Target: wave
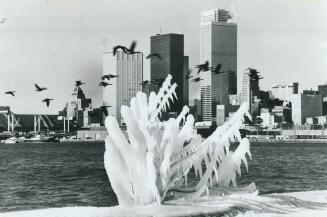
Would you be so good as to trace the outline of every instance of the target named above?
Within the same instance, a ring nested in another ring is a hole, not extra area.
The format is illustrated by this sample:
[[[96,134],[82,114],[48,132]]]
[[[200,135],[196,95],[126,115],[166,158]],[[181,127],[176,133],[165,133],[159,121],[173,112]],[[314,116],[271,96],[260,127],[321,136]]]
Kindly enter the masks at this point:
[[[310,191],[306,192],[300,192],[264,195],[246,194],[231,195],[219,197],[209,196],[194,200],[181,200],[171,201],[159,206],[155,205],[151,205],[139,207],[118,207],[120,206],[102,208],[92,207],[70,207],[35,210],[0,213],[0,217],[39,217],[43,216],[52,217],[101,217],[116,217],[139,216],[143,217],[154,216],[160,217],[167,216],[172,217],[201,216],[234,217],[242,217],[291,216],[295,217],[300,216],[327,216],[327,191]]]

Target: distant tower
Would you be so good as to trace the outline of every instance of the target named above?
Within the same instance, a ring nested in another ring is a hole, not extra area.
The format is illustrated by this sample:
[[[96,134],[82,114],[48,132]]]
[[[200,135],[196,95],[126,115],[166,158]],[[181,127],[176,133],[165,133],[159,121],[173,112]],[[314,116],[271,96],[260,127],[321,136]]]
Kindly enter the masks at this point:
[[[111,51],[103,54],[103,75],[107,74],[118,75],[118,78],[111,78],[109,82],[111,85],[103,89],[103,102],[110,106],[108,110],[109,115],[116,117],[120,125],[122,124],[122,120],[120,112],[121,106],[125,105],[129,106],[130,101],[132,97],[136,96],[137,92],[143,90],[141,85],[143,78],[143,53],[130,54],[126,54],[119,51],[114,57]]]
[[[246,70],[243,74],[242,88],[241,95],[241,103],[248,102],[249,104],[249,110],[252,115],[253,112],[253,101],[254,97],[259,97],[260,90],[259,85],[259,80],[251,79],[250,75],[249,74],[250,69],[246,69]]]
[[[189,72],[189,58],[188,56],[184,56],[184,60],[183,64],[184,62],[183,69],[183,104],[185,105],[189,105],[189,78],[188,80],[187,76]]]
[[[161,59],[155,57],[151,58],[150,73],[150,80],[152,81],[156,80],[162,81],[166,78],[168,74],[171,74],[173,78],[173,82],[178,84],[176,90],[177,96],[179,101],[172,104],[171,107],[170,112],[178,112],[178,113],[182,110],[183,104],[184,82],[186,81],[183,76],[184,72],[184,35],[180,34],[174,34],[170,33],[168,34],[159,34],[151,37],[151,53],[158,53],[163,58]]]
[[[215,68],[217,64],[221,64],[221,70],[226,73],[215,74],[210,71],[205,72],[201,72],[201,95],[203,117],[203,121],[210,121],[216,119],[216,105],[225,105],[225,114],[228,114],[228,107],[229,97],[228,95],[237,93],[237,24],[227,22],[231,17],[228,11],[220,9],[209,10],[201,13],[200,49],[200,63],[204,63],[205,61],[209,61],[210,65]]]

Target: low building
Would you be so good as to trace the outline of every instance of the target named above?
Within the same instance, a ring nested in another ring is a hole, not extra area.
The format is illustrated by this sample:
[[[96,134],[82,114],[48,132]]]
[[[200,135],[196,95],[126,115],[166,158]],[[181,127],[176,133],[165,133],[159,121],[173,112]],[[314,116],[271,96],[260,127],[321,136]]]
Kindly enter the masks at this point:
[[[305,124],[307,116],[308,117],[312,117],[321,116],[322,114],[322,97],[321,95],[316,93],[317,92],[310,92],[310,94],[309,95],[307,91],[306,93],[308,94],[293,94],[291,99],[292,105],[292,120],[295,125],[301,125]]]
[[[327,125],[327,116],[320,116],[316,117],[317,119],[317,124],[320,125],[324,126]]]
[[[217,105],[216,108],[216,122],[217,126],[218,126],[222,125],[225,121],[225,105]]]
[[[265,128],[271,129],[275,128],[277,124],[276,124],[274,119],[274,115],[271,114],[268,109],[261,109],[261,115],[259,116],[262,120],[261,126]]]

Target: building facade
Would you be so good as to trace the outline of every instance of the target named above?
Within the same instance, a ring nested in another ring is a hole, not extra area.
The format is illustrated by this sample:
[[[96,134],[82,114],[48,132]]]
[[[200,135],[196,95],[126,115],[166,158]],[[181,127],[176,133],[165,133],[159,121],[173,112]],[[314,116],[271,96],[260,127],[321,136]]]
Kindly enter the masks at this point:
[[[322,114],[322,96],[319,94],[293,94],[291,99],[292,107],[292,120],[295,125],[301,125],[305,124],[307,116],[308,117],[312,117],[321,116]]]
[[[170,33],[168,34],[159,34],[151,37],[150,48],[152,54],[159,54],[161,57],[161,59],[155,57],[151,58],[150,69],[150,81],[160,81],[158,82],[164,81],[168,74],[172,74],[172,82],[177,84],[176,92],[178,100],[178,102],[171,105],[169,112],[175,112],[179,113],[182,109],[183,105],[182,101],[183,101],[186,90],[184,91],[185,86],[184,83],[189,81],[184,78],[185,70],[188,70],[188,66],[184,71],[184,65],[189,61],[186,62],[184,55],[184,34],[174,34]]]
[[[185,105],[189,105],[189,79],[187,78],[189,71],[189,58],[188,56],[184,56],[183,69],[183,104]]]
[[[200,84],[201,88],[201,96],[203,116],[204,121],[216,120],[216,105],[225,105],[225,113],[228,113],[228,105],[229,99],[228,95],[237,93],[237,24],[227,22],[231,17],[228,11],[220,9],[215,9],[201,13],[200,45],[200,63],[204,63],[205,61],[209,61],[209,65],[214,68],[219,64],[221,64],[221,70],[225,73],[216,74],[209,71],[205,72],[201,72],[201,78],[203,79]]]
[[[298,90],[299,84],[296,82],[292,83],[294,84],[285,84],[285,83],[274,85],[272,87],[272,94],[273,98],[277,98],[284,101],[290,101],[292,96],[292,94],[298,94]]]
[[[135,96],[138,91],[142,91],[143,69],[143,53],[127,54],[119,51],[114,57],[112,52],[107,52],[103,54],[103,73],[104,75],[108,74],[117,75],[117,78],[112,78],[109,82],[111,85],[103,89],[103,102],[107,105],[112,106],[108,108],[108,114],[117,118],[117,120],[120,125],[123,123],[120,112],[121,106],[125,105],[129,106],[130,100]]]
[[[323,112],[322,110],[323,115],[327,115],[327,84],[323,85],[318,85],[318,89],[320,94],[322,95],[323,101]]]
[[[250,78],[249,71],[251,69],[246,69],[244,73],[243,74],[242,86],[241,95],[241,103],[247,102],[249,105],[249,110],[252,115],[258,108],[258,106],[257,106],[260,93],[259,82],[259,80],[254,80]]]

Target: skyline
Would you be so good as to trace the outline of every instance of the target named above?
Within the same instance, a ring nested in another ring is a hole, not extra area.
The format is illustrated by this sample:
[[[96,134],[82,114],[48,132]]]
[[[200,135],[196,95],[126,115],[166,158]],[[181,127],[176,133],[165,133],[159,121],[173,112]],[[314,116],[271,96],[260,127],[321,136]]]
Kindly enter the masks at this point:
[[[273,84],[285,82],[299,82],[299,89],[310,88],[316,89],[319,84],[327,83],[327,78],[325,70],[327,65],[327,39],[326,41],[327,24],[322,21],[327,19],[327,15],[323,13],[327,7],[327,3],[323,1],[313,1],[297,0],[260,2],[255,0],[245,2],[239,1],[208,1],[199,3],[195,1],[163,2],[145,0],[136,2],[90,1],[33,1],[29,2],[0,0],[0,18],[5,17],[6,21],[0,25],[0,74],[2,78],[0,82],[0,93],[1,105],[8,105],[15,113],[56,113],[63,108],[73,91],[74,80],[81,80],[87,83],[83,88],[87,97],[93,98],[93,107],[98,107],[101,103],[102,89],[97,86],[102,74],[102,51],[109,50],[116,44],[129,45],[132,40],[138,40],[137,49],[142,51],[146,56],[150,51],[150,37],[161,31],[165,33],[183,33],[185,39],[184,54],[190,57],[190,68],[199,63],[200,29],[200,16],[202,11],[218,8],[229,10],[235,13],[238,26],[238,94],[244,69],[250,66],[259,70],[264,78],[261,82],[262,89],[271,89]],[[149,78],[150,61],[144,59],[144,81]],[[34,83],[49,87],[48,91],[41,93],[34,92]],[[54,98],[53,105],[49,109],[40,101],[46,97]],[[189,99],[193,99],[196,91],[199,99],[199,85],[191,82],[190,90],[194,90]],[[13,98],[2,93],[15,88],[18,96]],[[160,7],[160,13],[155,12]],[[306,76],[309,71],[311,76]]]

